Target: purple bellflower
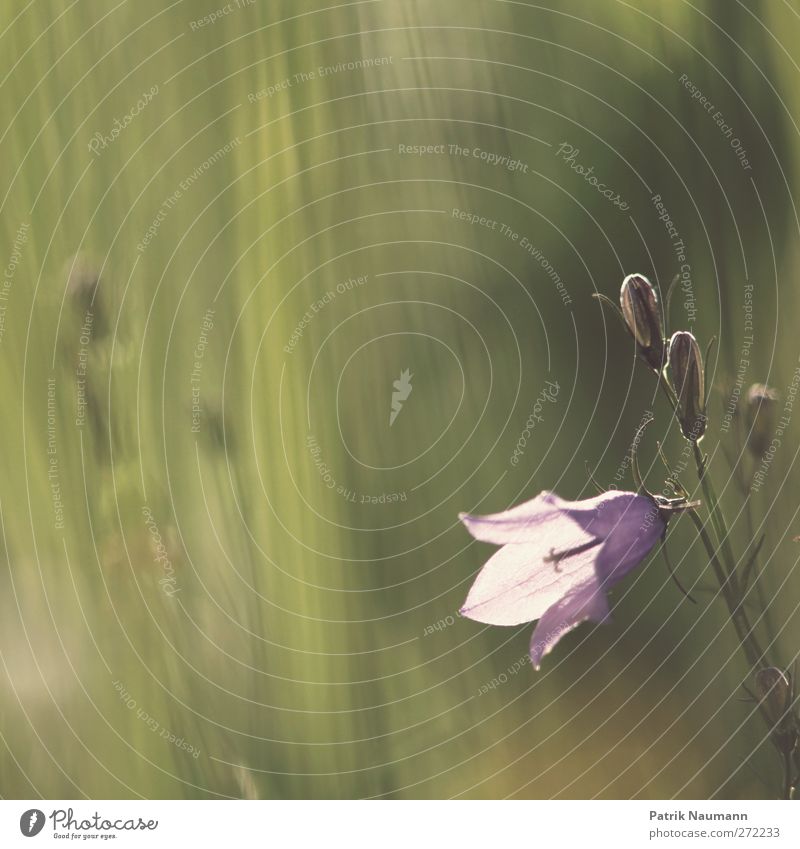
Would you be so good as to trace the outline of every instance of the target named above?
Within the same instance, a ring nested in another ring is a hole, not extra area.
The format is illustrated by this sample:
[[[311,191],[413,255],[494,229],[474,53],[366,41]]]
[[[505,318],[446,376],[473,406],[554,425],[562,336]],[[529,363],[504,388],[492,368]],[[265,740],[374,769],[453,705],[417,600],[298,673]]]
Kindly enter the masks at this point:
[[[533,499],[504,512],[487,516],[459,515],[461,520],[475,539],[502,545],[481,569],[460,612],[465,617],[488,624],[511,626],[538,620],[529,646],[532,664],[538,671],[543,657],[550,652],[562,636],[584,621],[605,622],[610,614],[605,593],[642,562],[666,530],[666,515],[652,497],[628,492],[610,491],[590,499],[572,502],[563,500],[552,492],[543,492]]]

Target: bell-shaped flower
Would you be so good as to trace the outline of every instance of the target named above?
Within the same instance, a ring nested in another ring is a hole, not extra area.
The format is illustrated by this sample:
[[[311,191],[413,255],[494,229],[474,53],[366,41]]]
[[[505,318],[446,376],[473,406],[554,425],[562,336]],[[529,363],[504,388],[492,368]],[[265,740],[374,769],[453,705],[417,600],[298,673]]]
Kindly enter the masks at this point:
[[[562,636],[585,620],[604,622],[609,614],[606,592],[641,563],[665,531],[666,522],[654,499],[628,492],[611,491],[590,499],[573,502],[564,500],[547,491],[529,501],[502,513],[484,516],[459,515],[469,531],[478,540],[503,545],[481,569],[460,612],[468,618],[489,624],[510,626],[538,620],[530,645],[531,660],[536,669]]]

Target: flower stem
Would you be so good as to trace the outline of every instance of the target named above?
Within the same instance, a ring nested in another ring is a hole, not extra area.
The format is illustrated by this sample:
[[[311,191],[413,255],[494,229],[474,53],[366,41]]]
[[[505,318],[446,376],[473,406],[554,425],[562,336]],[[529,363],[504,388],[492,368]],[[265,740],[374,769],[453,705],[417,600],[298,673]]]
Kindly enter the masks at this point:
[[[727,574],[719,559],[717,550],[706,529],[700,516],[693,509],[688,512],[706,549],[711,564],[720,585],[721,591],[728,607],[732,622],[737,632],[743,652],[750,666],[755,669],[764,668],[767,664],[764,658],[764,653],[760,646],[746,612],[743,601],[739,596],[738,585],[735,581],[735,576]]]
[[[728,527],[707,468],[707,463],[697,439],[690,438],[699,483],[701,487],[717,542],[715,546],[700,515],[693,509],[687,510],[706,550],[739,640],[743,652],[751,671],[765,669],[770,666],[746,611],[745,600],[747,595],[746,576],[741,577],[737,572],[737,561],[734,557]],[[672,409],[673,417],[685,435],[679,416],[679,404],[677,395],[666,372],[662,370],[658,375],[658,381]],[[794,773],[791,754],[784,752],[783,763],[783,795],[786,800],[794,797]],[[774,723],[765,708],[763,702],[758,701],[758,709],[771,735],[775,732]],[[795,748],[794,755],[800,775],[800,749]],[[757,546],[753,558],[753,563],[759,551]],[[751,530],[753,519],[748,515]],[[747,509],[751,509],[748,500]]]
[[[715,492],[712,481],[707,473],[706,463],[701,450],[697,441],[692,441],[692,445],[697,471],[698,479],[706,499],[710,517],[715,530],[728,574],[732,576],[732,580],[738,584],[735,573],[736,561],[733,556],[728,529]]]

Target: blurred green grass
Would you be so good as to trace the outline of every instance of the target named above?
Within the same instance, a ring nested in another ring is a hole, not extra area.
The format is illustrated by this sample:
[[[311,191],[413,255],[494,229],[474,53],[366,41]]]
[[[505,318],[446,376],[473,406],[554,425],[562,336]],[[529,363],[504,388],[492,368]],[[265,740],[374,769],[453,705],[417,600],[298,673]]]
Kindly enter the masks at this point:
[[[721,337],[712,365],[715,410],[724,405],[741,348],[743,282],[755,282],[756,340],[747,378],[786,388],[797,362],[796,316],[797,9],[776,3],[583,4],[367,2],[343,5],[255,3],[194,31],[190,26],[215,4],[14,3],[0,11],[4,99],[3,246],[10,258],[21,223],[30,225],[9,292],[1,355],[3,595],[0,784],[4,797],[388,796],[774,796],[740,761],[758,745],[760,731],[735,699],[743,671],[718,604],[683,605],[658,560],[618,593],[614,625],[567,636],[538,677],[525,664],[489,694],[478,690],[526,655],[529,629],[487,629],[462,619],[425,634],[456,611],[489,548],[471,543],[454,518],[461,509],[493,511],[549,487],[570,498],[587,493],[585,461],[610,484],[645,408],[667,419],[612,318],[603,315],[591,293],[615,294],[623,274],[637,269],[666,285],[680,268],[649,196],[660,192],[688,248],[698,337]],[[794,657],[796,483],[794,422],[758,511],[769,511],[767,586],[784,658]],[[84,304],[67,281],[76,254],[99,271],[95,332],[87,351],[88,419],[76,427],[76,376]],[[754,169],[745,172],[718,127],[678,82],[683,73],[708,95],[743,140]],[[546,379],[559,381],[561,392],[516,468],[508,460]],[[398,154],[399,144],[454,144],[519,159],[527,174],[491,166],[472,156]],[[628,215],[614,208],[554,154],[564,141],[632,206]],[[366,56],[392,57],[391,64],[327,74],[251,102],[248,96],[296,75]],[[458,220],[454,208],[500,222],[535,244],[563,281],[571,303],[519,242],[491,228]],[[86,147],[155,84],[159,93],[97,158]],[[204,314],[215,310],[200,371],[201,426],[192,433],[191,380]],[[369,278],[313,314],[291,354],[284,351],[303,316],[324,293],[361,274]],[[176,595],[168,596],[142,509],[151,510],[175,578]],[[414,372],[414,392],[389,430],[390,387],[404,367]],[[238,139],[166,209],[163,204],[201,164]],[[57,459],[64,528],[55,527],[50,457]],[[55,379],[54,455],[48,455],[47,378]],[[714,467],[734,514],[739,507],[719,452]],[[330,488],[307,446],[311,433],[337,487]],[[773,762],[766,743],[751,758],[756,772],[768,774]],[[690,580],[704,564],[693,547],[679,569]],[[197,758],[161,737],[163,728],[201,752]],[[406,494],[391,504],[362,503],[361,495]],[[164,219],[143,252],[137,249],[161,208]],[[126,707],[113,684],[120,681],[138,707]],[[675,551],[690,544],[679,524]]]

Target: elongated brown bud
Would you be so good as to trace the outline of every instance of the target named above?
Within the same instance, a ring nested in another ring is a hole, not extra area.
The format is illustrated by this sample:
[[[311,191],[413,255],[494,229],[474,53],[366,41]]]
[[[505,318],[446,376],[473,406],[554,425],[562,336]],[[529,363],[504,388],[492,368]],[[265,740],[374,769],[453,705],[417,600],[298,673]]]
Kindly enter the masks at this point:
[[[665,346],[663,336],[663,325],[660,308],[656,291],[647,278],[640,274],[631,274],[624,278],[620,293],[620,304],[625,322],[636,343],[638,353],[654,371],[660,374],[664,364]]]
[[[762,705],[772,722],[777,725],[783,718],[789,703],[789,682],[785,674],[779,669],[774,666],[759,670],[756,676],[756,684],[757,696],[761,699]]]
[[[797,742],[797,728],[795,719],[790,711],[792,699],[792,688],[789,680],[784,672],[775,667],[768,667],[758,671],[755,677],[756,694],[761,703],[761,707],[772,726],[772,739],[778,749],[786,753],[790,753],[795,749]]]
[[[684,437],[693,442],[700,441],[706,429],[704,368],[699,347],[693,335],[685,331],[678,331],[670,339],[668,357],[671,377],[678,401],[678,417]]]

